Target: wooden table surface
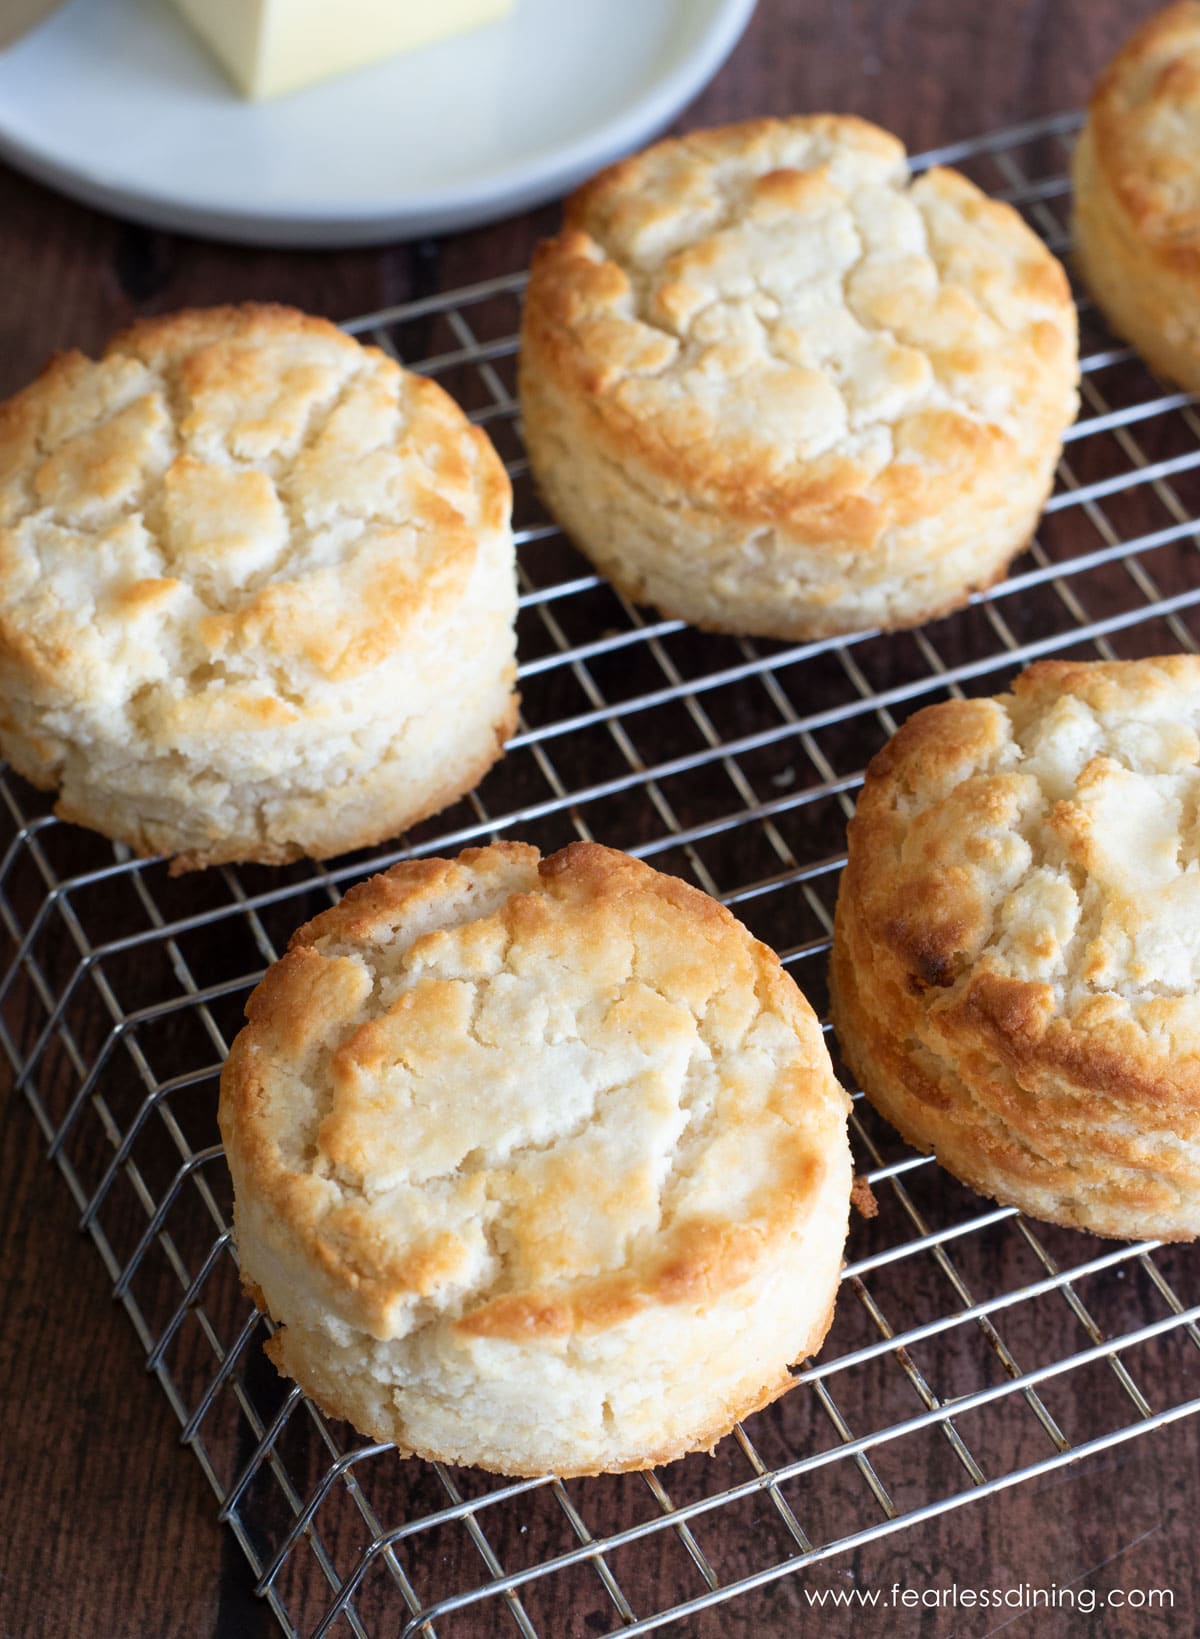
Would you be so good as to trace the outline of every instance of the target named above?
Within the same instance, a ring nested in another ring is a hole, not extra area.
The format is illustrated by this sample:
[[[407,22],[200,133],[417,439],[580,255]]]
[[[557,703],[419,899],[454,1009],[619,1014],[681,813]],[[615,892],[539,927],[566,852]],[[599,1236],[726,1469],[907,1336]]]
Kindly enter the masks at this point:
[[[0,1635],[264,1635],[275,1630],[268,1611],[252,1598],[241,1552],[216,1522],[214,1500],[155,1385],[145,1377],[140,1351],[19,1097],[7,1090],[0,1154],[0,1393],[3,1397],[3,1528],[0,1532]],[[861,113],[895,130],[914,151],[1082,104],[1093,77],[1135,21],[1155,8],[1144,0],[764,0],[729,64],[678,121],[679,129],[766,113],[829,109]],[[556,223],[554,206],[437,242],[402,243],[339,254],[278,252],[226,247],[144,229],[77,206],[0,167],[0,393],[17,388],[59,347],[94,348],[134,316],[188,305],[247,299],[283,300],[338,319],[523,266],[535,241]],[[1026,1581],[1041,1586],[1087,1576],[1108,1586],[1167,1586],[1175,1593],[1173,1614],[994,1613],[989,1623],[918,1611],[871,1617],[830,1614],[821,1627],[918,1633],[1141,1634],[1200,1632],[1195,1573],[1195,1522],[1200,1513],[1200,1420],[1193,1420],[878,1543],[845,1560],[858,1586],[930,1586],[952,1574],[961,1585]],[[763,1633],[802,1632],[794,1614],[760,1625]],[[693,1631],[730,1632],[719,1611]]]

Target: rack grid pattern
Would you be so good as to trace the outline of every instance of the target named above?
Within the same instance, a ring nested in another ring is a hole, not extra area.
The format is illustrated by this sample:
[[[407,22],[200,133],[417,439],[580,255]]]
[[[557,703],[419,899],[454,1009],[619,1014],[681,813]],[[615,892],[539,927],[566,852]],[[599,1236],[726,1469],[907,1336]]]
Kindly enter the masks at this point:
[[[278,1621],[287,1634],[551,1635],[568,1604],[581,1631],[643,1633],[729,1600],[751,1600],[808,1566],[1200,1410],[1200,1261],[1189,1249],[1109,1243],[1042,1225],[977,1198],[903,1143],[857,1098],[852,1123],[856,1162],[879,1200],[878,1216],[853,1224],[837,1320],[824,1350],[785,1399],[750,1419],[716,1449],[647,1475],[513,1481],[406,1459],[328,1420],[261,1358],[267,1323],[240,1293],[230,1232],[230,1189],[214,1124],[218,1071],[249,991],[295,927],[357,879],[400,858],[509,834],[549,849],[594,836],[687,878],[722,900],[779,952],[815,1006],[825,1004],[825,965],[846,821],[864,765],[907,713],[936,699],[1001,690],[1022,664],[1045,654],[1127,658],[1200,644],[1200,404],[1159,384],[1081,299],[1083,400],[1038,537],[1002,584],[925,629],[788,646],[701,634],[624,602],[574,553],[538,506],[520,448],[514,392],[521,277],[512,276],[358,320],[347,327],[439,379],[493,436],[514,480],[521,580],[522,719],[506,758],[474,794],[385,853],[278,870],[222,868],[185,879],[58,821],[20,779],[0,771],[0,1042],[157,1377]],[[1016,205],[1058,254],[1067,250],[1067,155],[1078,119],[1064,115],[923,157],[956,165]]]

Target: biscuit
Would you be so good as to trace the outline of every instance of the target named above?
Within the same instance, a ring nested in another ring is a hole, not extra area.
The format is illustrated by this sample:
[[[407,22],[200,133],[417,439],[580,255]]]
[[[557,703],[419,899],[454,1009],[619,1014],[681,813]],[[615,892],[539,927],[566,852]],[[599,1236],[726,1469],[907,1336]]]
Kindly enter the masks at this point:
[[[846,1134],[847,1099],[834,1078],[818,1022],[777,958],[709,897],[618,852],[580,842],[542,861],[531,846],[500,843],[458,857],[404,862],[361,886],[301,930],[252,996],[222,1079],[220,1121],[235,1189],[235,1233],[244,1282],[278,1325],[271,1357],[328,1412],[420,1456],[519,1474],[576,1474],[651,1466],[708,1446],[791,1385],[788,1364],[817,1350],[829,1326],[847,1227],[851,1169]]]
[[[440,389],[322,321],[285,308],[253,305],[181,313],[134,324],[93,361],[75,352],[56,358],[33,384],[0,408],[0,752],[37,787],[60,790],[58,813],[147,853],[170,852],[181,869],[230,860],[280,862],[306,854],[321,857],[388,838],[472,787],[496,758],[513,723],[515,577],[509,480],[488,441]]]
[[[839,893],[832,964],[833,1018],[842,1050],[873,1104],[912,1142],[973,1188],[1039,1218],[1120,1238],[1191,1239],[1200,1224],[1200,657],[1179,656],[1125,663],[1039,662],[1016,678],[1011,695],[936,704],[911,717],[871,763],[850,832],[849,857]]]
[[[1113,330],[1133,344],[1157,373],[1200,393],[1200,2],[1185,0],[1155,15],[1132,36],[1098,81],[1073,159],[1075,253],[1087,284]]]
[[[622,593],[705,628],[795,639],[919,623],[998,579],[1029,537],[1050,487],[1063,432],[1077,411],[1076,319],[1064,270],[1009,206],[989,200],[958,173],[937,168],[911,180],[900,141],[854,117],[809,116],[757,121],[668,140],[607,170],[568,200],[562,233],[536,251],[524,314],[519,390],[533,475],[556,518]]]

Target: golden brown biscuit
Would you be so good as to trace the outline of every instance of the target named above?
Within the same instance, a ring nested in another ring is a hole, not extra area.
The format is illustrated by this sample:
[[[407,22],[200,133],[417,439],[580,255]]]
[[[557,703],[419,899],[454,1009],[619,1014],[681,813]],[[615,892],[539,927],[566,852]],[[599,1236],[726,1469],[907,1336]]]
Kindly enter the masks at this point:
[[[709,897],[622,854],[582,842],[542,861],[532,847],[504,842],[451,859],[409,861],[362,885],[301,930],[252,996],[222,1079],[220,1122],[235,1186],[235,1226],[243,1279],[278,1324],[271,1356],[327,1410],[420,1455],[513,1473],[584,1473],[649,1466],[713,1444],[741,1418],[789,1388],[788,1364],[818,1349],[830,1322],[846,1232],[851,1174],[844,1094],[835,1081],[817,1020],[775,956]]]
[[[1010,207],[989,200],[959,174],[939,168],[911,180],[900,141],[857,118],[808,116],[746,123],[664,142],[609,169],[568,200],[562,234],[536,252],[525,307],[520,379],[525,432],[534,474],[556,517],[623,593],[704,627],[798,639],[875,626],[909,626],[963,602],[971,590],[993,583],[1028,539],[1050,486],[1063,432],[1076,413],[1076,317],[1063,269]]]
[[[1017,677],[1010,696],[942,703],[915,714],[872,762],[850,831],[849,858],[839,893],[832,967],[833,1016],[841,1047],[871,1100],[906,1137],[975,1189],[1051,1221],[1115,1237],[1191,1239],[1200,1223],[1200,658],[1179,655],[1125,664],[1040,662]]]
[[[60,789],[59,812],[146,852],[173,852],[178,869],[233,859],[278,862],[306,853],[320,857],[387,838],[470,788],[496,758],[513,722],[514,567],[508,479],[490,444],[441,390],[325,322],[282,307],[249,306],[182,313],[139,323],[115,339],[98,362],[67,353],[0,410],[0,751],[37,786]]]
[[[1200,0],[1184,0],[1155,15],[1135,33],[1100,78],[1089,104],[1088,120],[1076,148],[1073,163],[1075,247],[1086,282],[1113,329],[1132,343],[1156,371],[1194,391],[1200,391]]]

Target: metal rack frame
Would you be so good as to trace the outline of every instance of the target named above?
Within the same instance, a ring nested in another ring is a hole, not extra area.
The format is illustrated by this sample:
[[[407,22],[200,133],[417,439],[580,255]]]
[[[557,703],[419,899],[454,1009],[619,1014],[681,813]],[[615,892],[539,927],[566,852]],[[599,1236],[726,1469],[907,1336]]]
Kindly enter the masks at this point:
[[[1188,1249],[1100,1243],[983,1202],[907,1148],[859,1101],[852,1122],[857,1163],[882,1203],[878,1218],[854,1224],[834,1333],[788,1397],[741,1425],[716,1451],[644,1476],[514,1481],[409,1461],[329,1420],[260,1360],[267,1324],[240,1294],[229,1226],[229,1188],[214,1124],[216,1077],[246,996],[293,927],[361,876],[401,858],[507,833],[553,847],[592,834],[697,882],[775,946],[815,1003],[821,1001],[842,832],[865,761],[912,708],[956,694],[998,691],[1024,662],[1049,653],[1112,657],[1199,647],[1200,632],[1200,406],[1156,382],[1083,303],[1083,401],[1038,538],[1007,579],[959,613],[915,632],[786,646],[699,634],[626,604],[570,550],[536,503],[518,441],[513,371],[522,277],[512,276],[359,319],[347,327],[442,380],[495,437],[517,489],[523,715],[507,757],[476,793],[387,853],[277,871],[218,869],[183,880],[56,820],[20,780],[0,772],[0,1043],[191,1448],[285,1633],[545,1633],[568,1597],[598,1632],[642,1633],[803,1572],[804,1568],[1200,1411],[1200,1263]],[[1065,252],[1066,156],[1078,119],[1063,115],[922,157],[957,164],[1016,205],[1056,252]],[[1054,1355],[1031,1356],[1032,1316]]]

